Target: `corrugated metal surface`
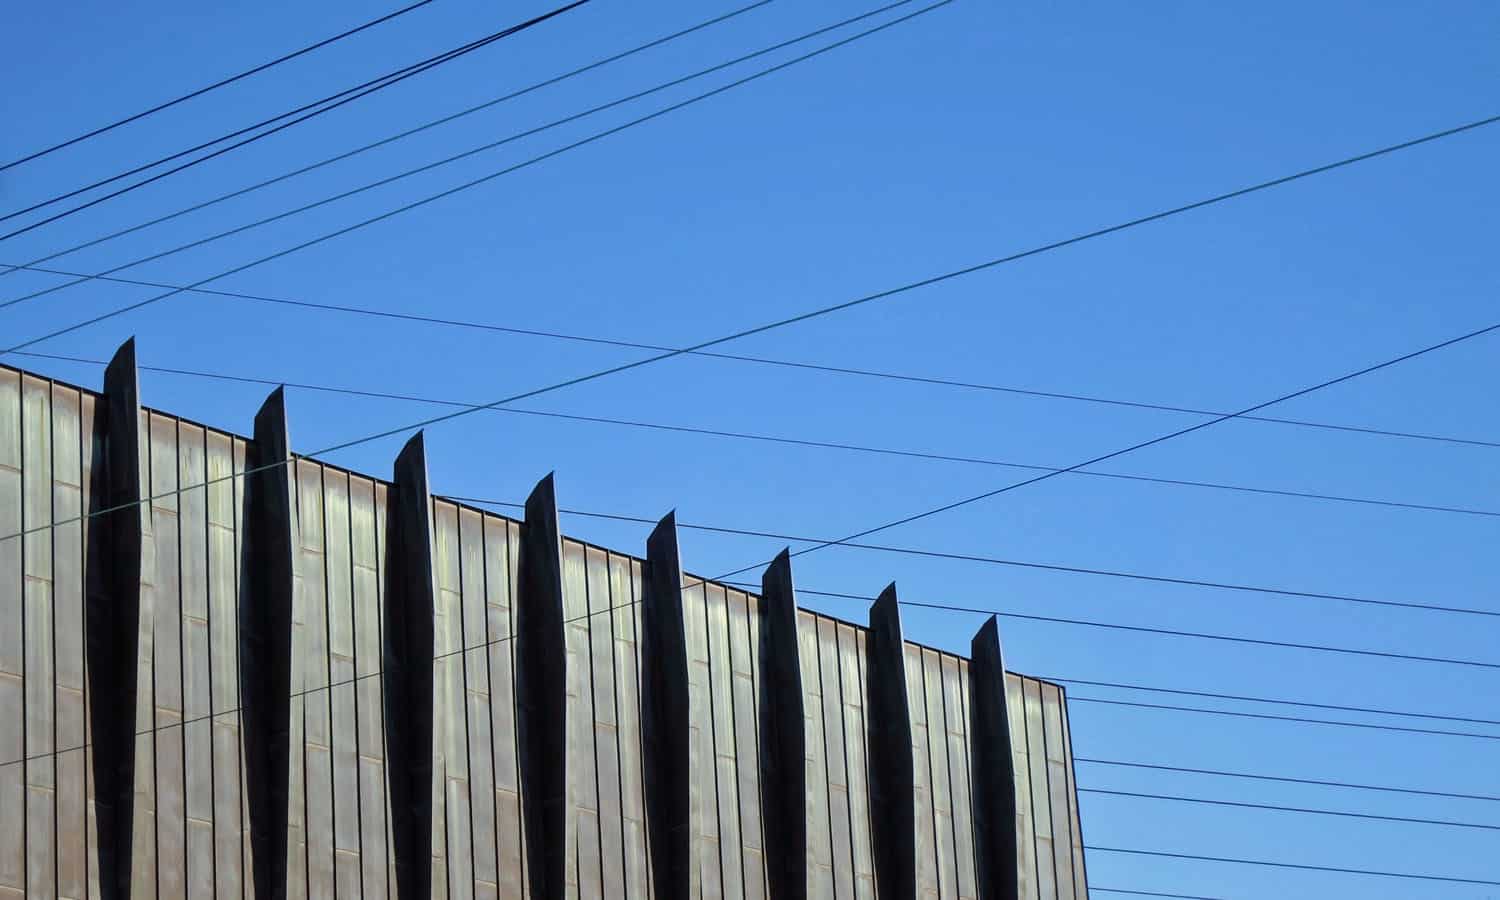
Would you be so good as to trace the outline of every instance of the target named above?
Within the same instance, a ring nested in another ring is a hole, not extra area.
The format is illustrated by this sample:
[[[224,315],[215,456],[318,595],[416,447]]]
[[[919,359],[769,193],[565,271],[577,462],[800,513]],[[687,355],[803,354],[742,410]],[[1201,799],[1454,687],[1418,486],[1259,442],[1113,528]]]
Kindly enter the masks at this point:
[[[131,887],[136,896],[253,897],[240,695],[240,617],[244,580],[246,439],[143,410],[141,469],[150,508],[144,522]],[[0,535],[56,524],[0,543],[0,724],[0,889],[0,897],[102,897],[91,759],[86,636],[88,528],[72,518],[99,507],[96,484],[105,434],[91,393],[0,367]],[[288,897],[395,897],[381,670],[387,483],[303,459],[294,465],[295,516]],[[514,630],[519,523],[437,498],[431,504],[433,575],[432,897],[526,897],[516,724]],[[567,696],[566,894],[570,897],[651,897],[641,727],[639,600],[644,560],[566,539],[562,543]],[[687,658],[694,897],[767,898],[767,865],[760,755],[760,597],[687,577],[682,597]],[[807,894],[820,899],[876,895],[866,712],[867,665],[865,629],[802,609],[796,616],[806,739]],[[907,641],[904,650],[915,781],[917,886],[922,898],[977,898],[967,660]],[[1007,675],[1023,898],[1069,900],[1087,896],[1064,693],[1059,686]]]

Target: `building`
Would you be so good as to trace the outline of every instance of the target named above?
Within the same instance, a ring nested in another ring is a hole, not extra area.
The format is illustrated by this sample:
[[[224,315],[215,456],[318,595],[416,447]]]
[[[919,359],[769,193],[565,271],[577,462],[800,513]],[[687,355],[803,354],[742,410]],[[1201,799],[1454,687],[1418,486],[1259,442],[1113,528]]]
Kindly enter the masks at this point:
[[[894,586],[873,602],[868,628],[796,608],[787,556],[767,569],[760,595],[683,575],[671,516],[653,532],[643,559],[560,536],[550,475],[536,488],[520,521],[429,495],[420,434],[404,448],[389,482],[291,455],[279,390],[263,406],[249,439],[140,407],[132,344],[125,345],[106,371],[102,394],[0,367],[0,898],[15,897],[965,897],[1070,900],[1087,896],[1064,691],[1056,684],[1004,672],[994,620],[976,635],[969,660],[903,640]]]

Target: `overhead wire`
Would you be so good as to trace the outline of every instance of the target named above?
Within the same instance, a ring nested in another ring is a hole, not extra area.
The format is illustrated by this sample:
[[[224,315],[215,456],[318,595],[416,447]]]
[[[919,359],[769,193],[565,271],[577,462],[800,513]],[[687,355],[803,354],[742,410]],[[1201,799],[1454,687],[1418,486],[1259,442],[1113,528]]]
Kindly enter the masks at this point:
[[[32,346],[36,344],[154,304],[189,290],[220,280],[413,210],[439,200],[490,182],[498,178],[669,114],[850,44],[948,5],[955,0],[940,0],[928,6],[699,94],[677,102],[518,163],[396,207],[186,285],[105,312],[0,350],[1,355]],[[582,380],[595,380],[624,370],[620,367],[585,375]],[[578,383],[581,379],[571,379],[568,385],[553,385],[544,390],[552,390]],[[641,360],[627,367],[633,369],[657,360]],[[387,435],[371,435],[365,440],[374,440]],[[727,337],[711,343],[722,343],[735,337]],[[679,354],[663,354],[662,359]]]
[[[1493,886],[1500,886],[1499,881],[1424,873],[1399,872],[1319,865],[1223,856],[1199,855],[1176,852],[1135,848],[1124,848],[1085,844],[1085,852],[1100,852],[1195,861],[1213,862],[1340,874],[1347,874],[1408,880],[1415,880]]]
[[[1365,597],[1355,595],[1324,593],[1092,568],[1070,566],[886,545],[846,543],[847,548],[915,556],[1107,577],[1309,599],[1315,599],[1412,609],[1430,612],[1469,614],[1490,617],[1500,617],[1500,610],[1447,606]],[[812,544],[821,543],[823,539],[768,531],[679,521],[677,527],[683,529]],[[583,517],[655,525],[659,520],[648,517],[588,510],[566,509],[559,511]],[[918,606],[951,611],[1001,615],[1017,618],[1033,618],[1012,613],[964,606],[903,601],[903,605]],[[450,498],[456,502],[520,508],[523,504],[495,499],[455,496]],[[1103,623],[1090,623],[1035,617],[1041,620],[1107,626]],[[822,592],[826,595],[869,600],[856,595],[834,595]]]
[[[338,108],[535,26],[584,4],[591,0],[573,0],[568,4],[437,55],[288,111],[219,137],[26,207],[0,216],[0,221],[6,221],[104,186],[242,135],[249,136],[178,165],[0,235],[2,241],[24,234],[216,158]]]
[[[802,555],[838,545],[845,545],[854,540],[938,515],[1065,474],[1199,431],[1252,412],[1307,395],[1463,342],[1500,330],[1499,322],[1414,351],[1361,368],[1229,413],[1086,459],[1077,463],[895,519],[841,538],[798,550],[792,555]],[[720,578],[734,576],[764,563],[757,563],[725,573]]]
[[[1344,810],[1227,800],[1137,791],[1078,787],[1077,793],[1118,798],[1152,800],[1229,808],[1346,818],[1405,824],[1412,824],[1473,830],[1500,831],[1500,824],[1496,824],[1458,820],[1375,814]]]
[[[0,173],[7,170],[77,144],[234,83],[342,40],[426,6],[435,0],[418,0],[411,4],[238,73],[180,95],[172,99],[95,128],[71,138],[25,155],[0,165]]]
[[[444,157],[301,205],[119,264],[94,275],[81,275],[77,278],[10,299],[0,304],[1,309],[92,281],[96,277],[107,276],[193,249],[356,196],[457,162],[589,117],[738,65],[910,4],[916,0],[895,0],[859,14],[696,71],[509,135]],[[509,171],[515,171],[523,167],[517,164]]]
[[[178,289],[195,294],[373,318],[600,345],[661,352],[680,348],[620,339],[511,326],[343,304],[326,303],[238,291],[188,287],[168,282],[78,272],[36,265],[0,263],[0,267],[10,266],[1,275],[20,270],[80,279],[163,289]],[[829,365],[760,356],[709,351],[690,351],[688,355],[709,359],[743,362],[810,371],[951,388],[1203,416],[1220,416],[1224,412],[1145,401],[1103,397],[1008,386],[914,374]],[[1245,415],[1236,418],[1242,421],[1319,429],[1376,436],[1500,449],[1500,441],[1268,416]]]
[[[455,112],[360,146],[177,210],[44,255],[25,264],[6,267],[0,263],[0,277],[38,265],[175,219],[393,143],[578,76],[732,19],[769,4],[775,0],[756,0],[750,3],[647,42]]]
[[[1306,716],[1294,716],[1236,710],[1228,710],[1081,696],[1069,693],[1068,702],[1153,710],[1192,713],[1233,718],[1340,727],[1386,732],[1495,741],[1500,741],[1500,735],[1481,732],[1461,731],[1315,718]]]
[[[492,412],[692,435],[935,461],[1049,472],[1057,467],[970,456],[747,432],[514,407],[490,407]],[[1083,470],[1071,474],[1167,486],[1191,487],[1266,496],[1482,517],[1500,517],[1500,510],[1428,504],[1369,497],[1360,497],[1114,472]],[[250,384],[348,396],[455,407],[478,406],[466,401],[368,389],[361,389],[255,376],[247,376],[178,367],[138,365],[139,371],[239,384]],[[107,360],[63,354],[18,350],[16,356],[105,367]]]
[[[1500,116],[1492,116],[1252,185],[971,265],[723,335],[693,345],[614,366],[500,398],[486,404],[385,429],[340,442],[310,455],[318,456],[457,419],[485,409],[508,404],[640,368],[644,366],[888,298],[1194,210],[1468,132],[1500,121]],[[157,302],[188,289],[206,284],[384,219],[496,177],[492,174],[201,280],[192,285],[141,300],[0,350],[1,356]],[[561,148],[556,153],[600,138],[747,83],[946,5],[953,0],[942,1],[777,65]],[[1499,330],[1498,322],[1341,377],[1343,381]],[[111,513],[113,508],[90,512],[80,518]],[[149,501],[147,497],[122,505],[125,509]],[[0,538],[1,540],[22,536],[27,528]],[[57,527],[56,522],[39,528]]]
[[[1338,780],[1283,776],[1218,769],[1200,768],[1076,756],[1071,757],[1074,763],[1186,774],[1214,776],[1218,777],[1319,787],[1326,787],[1439,798],[1494,802],[1500,802],[1500,795],[1433,790],[1342,781]]]

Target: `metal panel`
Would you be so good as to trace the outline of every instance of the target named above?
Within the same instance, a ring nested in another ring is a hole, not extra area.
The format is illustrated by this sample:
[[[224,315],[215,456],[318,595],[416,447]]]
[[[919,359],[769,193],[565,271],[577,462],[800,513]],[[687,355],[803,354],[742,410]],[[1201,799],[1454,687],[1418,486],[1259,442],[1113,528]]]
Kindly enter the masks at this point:
[[[133,339],[118,350],[104,373],[103,416],[96,416],[95,428],[104,430],[104,457],[96,462],[103,474],[101,491],[94,496],[97,514],[88,520],[86,538],[89,550],[85,623],[92,741],[101,896],[108,900],[130,896],[136,831],[135,802],[138,741],[134,733],[138,723],[138,681],[142,665],[141,632],[143,553],[143,520],[149,520],[150,504],[143,504],[141,410]]]
[[[742,591],[729,590],[726,595],[728,616],[726,641],[728,649],[727,665],[732,683],[732,717],[735,742],[735,774],[740,816],[739,827],[745,898],[766,898],[766,877],[758,759],[759,747],[756,685],[754,677],[752,629],[755,601]]]
[[[24,539],[19,534],[25,527],[21,497],[22,471],[22,419],[20,397],[20,374],[8,370],[0,372],[0,532],[6,539],[0,541],[0,722],[24,722],[24,697],[23,560]],[[22,810],[25,803],[25,737],[22,727],[0,728],[0,764],[0,795],[0,809]],[[27,856],[25,817],[13,814],[0,816],[0,889],[19,895],[25,891]]]
[[[611,553],[610,558],[610,590],[613,601],[612,628],[617,677],[616,684],[621,756],[621,805],[623,829],[625,875],[623,881],[629,897],[646,898],[653,896],[647,823],[648,815],[644,796],[645,760],[643,751],[641,677],[642,664],[639,600],[644,594],[642,564],[637,560]]]
[[[991,617],[972,639],[968,682],[970,693],[970,725],[973,784],[973,823],[980,900],[1016,900],[1020,897],[1019,858],[1017,839],[1016,779],[1005,671],[996,618]]]
[[[385,774],[384,719],[382,668],[383,627],[381,536],[384,489],[363,478],[353,478],[349,484],[352,596],[354,631],[355,704],[359,777],[361,888],[364,897],[386,898],[389,891],[388,869],[390,864],[388,798]]]
[[[599,830],[593,743],[593,720],[588,631],[589,625],[584,547],[576,541],[563,540],[563,604],[567,681],[567,701],[563,709],[567,730],[567,822],[564,849],[566,859],[565,876],[568,897],[599,897]]]
[[[839,623],[838,638],[848,761],[851,806],[854,896],[863,900],[875,897],[877,893],[873,831],[874,826],[871,803],[870,742],[869,732],[871,719],[866,712],[868,642],[866,632],[846,623]],[[909,805],[903,797],[896,814],[910,816]],[[910,761],[910,740],[908,736],[901,746]],[[898,652],[894,664],[904,673]],[[909,726],[908,718],[903,714],[900,719]],[[905,691],[903,684],[900,696],[904,703]]]
[[[879,895],[884,898],[914,898],[916,894],[916,817],[912,799],[914,795],[913,740],[903,641],[895,586],[888,586],[870,608],[865,650],[867,677],[865,687],[870,722],[867,734],[869,746],[869,812]]]
[[[971,778],[968,739],[968,718],[962,695],[963,673],[960,659],[946,653],[941,655],[941,690],[946,728],[945,734],[953,817],[955,856],[955,891],[959,900],[976,900],[977,891],[972,825]]]
[[[516,617],[516,656],[517,730],[525,828],[526,862],[532,896],[540,900],[560,900],[564,896],[567,835],[567,681],[560,540],[558,532],[553,478],[550,474],[535,488],[525,504],[526,516],[520,531]]]
[[[485,525],[482,514],[472,509],[458,509],[461,602],[460,606],[464,678],[466,689],[464,714],[467,730],[471,819],[467,825],[471,833],[473,879],[476,896],[498,897],[496,811],[491,724],[491,706],[497,699],[492,695],[486,643],[486,589],[487,577],[484,538]]]
[[[715,810],[723,897],[739,899],[744,896],[745,867],[742,838],[740,831],[741,820],[730,653],[728,643],[729,631],[726,592],[722,585],[706,584],[703,592],[709,703],[712,740],[711,763],[715,780],[717,805]]]
[[[397,457],[386,523],[386,552],[384,656],[384,682],[387,760],[396,897],[402,900],[430,896],[433,881],[432,816],[434,686],[433,681],[434,613],[431,507],[423,440],[420,433],[412,438]]]
[[[57,755],[54,762],[56,787],[55,820],[59,838],[56,854],[56,877],[58,897],[84,899],[87,891],[88,847],[85,743],[87,739],[84,681],[84,558],[83,523],[77,519],[84,512],[82,399],[79,391],[54,384],[52,392],[52,499],[54,527],[51,531],[53,570],[54,701]]]
[[[23,644],[22,682],[24,711],[18,722],[23,735],[25,798],[24,809],[13,810],[9,815],[25,817],[26,887],[28,896],[54,897],[56,861],[54,734],[55,723],[52,534],[52,434],[51,383],[34,377],[21,377],[21,497],[22,519],[29,533],[23,534],[21,633]]]
[[[624,878],[621,763],[617,682],[618,675],[615,664],[612,607],[614,603],[610,581],[610,553],[590,546],[586,552],[589,652],[592,677],[593,747],[598,799],[600,852],[600,895],[627,896]]]
[[[682,580],[674,513],[669,513],[654,529],[647,541],[646,583],[640,611],[642,659],[640,676],[642,744],[646,814],[650,831],[653,880],[658,898],[684,900],[691,895],[691,851],[688,680]]]
[[[254,442],[247,456],[248,468],[244,483],[246,509],[243,534],[245,567],[239,611],[240,686],[244,705],[245,781],[255,896],[261,900],[281,900],[287,896],[290,790],[292,623],[295,577],[294,500],[283,390],[279,388],[270,395],[255,417]]]
[[[817,712],[821,716],[825,750],[824,763],[827,785],[828,845],[834,897],[853,897],[853,855],[847,751],[841,680],[839,676],[838,659],[837,621],[820,615],[816,621],[816,658],[821,707]]]
[[[788,550],[779,554],[763,575],[758,654],[760,685],[760,762],[769,894],[773,897],[794,900],[807,897],[807,871],[806,748],[796,605],[793,590]]]
[[[715,772],[712,766],[711,717],[707,687],[707,661],[703,617],[703,585],[698,579],[690,577],[683,590],[685,641],[687,651],[689,764],[687,770],[689,785],[689,830],[690,854],[693,861],[690,871],[690,891],[693,897],[719,897],[721,888],[720,861],[711,810],[716,806]]]
[[[213,896],[240,897],[245,893],[243,870],[246,851],[244,818],[239,667],[238,651],[239,599],[235,468],[235,441],[228,436],[208,429],[205,434],[205,538],[208,603],[208,650],[210,659],[211,763],[213,802],[214,875]]]
[[[1023,683],[1024,711],[1023,716],[1027,753],[1027,775],[1030,786],[1037,892],[1038,900],[1055,900],[1057,894],[1051,799],[1047,788],[1046,771],[1046,755],[1043,731],[1042,700],[1039,683],[1026,678]]]
[[[212,706],[213,675],[210,653],[210,591],[208,565],[208,521],[206,477],[206,436],[203,427],[187,423],[178,423],[179,536],[180,633],[183,673],[183,720],[182,733],[187,845],[186,896],[193,898],[212,898],[215,892],[213,735]]]
[[[912,799],[916,826],[917,891],[920,898],[937,898],[940,892],[935,815],[932,794],[932,769],[927,735],[928,723],[923,678],[922,647],[907,642],[903,648],[909,707],[912,725],[914,772]]]

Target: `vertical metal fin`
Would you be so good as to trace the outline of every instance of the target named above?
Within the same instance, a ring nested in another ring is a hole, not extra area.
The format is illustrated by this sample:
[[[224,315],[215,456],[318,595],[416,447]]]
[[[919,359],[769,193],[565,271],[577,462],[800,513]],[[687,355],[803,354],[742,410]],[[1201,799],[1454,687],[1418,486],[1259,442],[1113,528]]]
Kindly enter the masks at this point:
[[[1020,900],[1018,861],[1015,778],[1003,657],[996,618],[992,616],[972,639],[970,666],[970,745],[973,785],[972,812],[980,900]]]
[[[384,682],[387,759],[397,900],[414,900],[431,896],[432,888],[432,776],[434,716],[434,594],[431,509],[423,436],[420,432],[408,442],[396,459],[388,504],[383,678]]]
[[[97,814],[100,890],[103,900],[129,897],[131,884],[137,701],[137,666],[142,569],[142,516],[151,514],[149,503],[142,504],[140,406],[134,338],[119,347],[104,374],[104,416],[95,418],[104,448],[101,485],[90,493],[96,504],[87,520],[89,567],[86,609],[86,646]],[[5,815],[24,815],[20,810],[10,810]]]
[[[245,773],[255,894],[258,900],[282,900],[287,896],[292,626],[293,595],[295,582],[294,537],[295,517],[289,440],[283,388],[277,388],[266,400],[254,419],[254,441],[247,458],[245,535],[239,609],[240,685],[244,713]]]
[[[641,603],[642,719],[645,794],[654,895],[662,900],[688,900],[691,882],[690,755],[689,691],[682,589],[682,577],[674,512],[667,514],[648,538],[646,579]]]
[[[566,655],[562,587],[561,552],[553,477],[551,473],[538,484],[526,502],[520,538],[515,658],[518,717],[517,730],[527,867],[533,900],[562,900],[565,889],[565,841],[567,793],[567,714]]]
[[[762,609],[759,648],[761,678],[760,689],[760,763],[764,809],[766,855],[769,895],[780,900],[805,900],[807,893],[807,841],[804,700],[802,684],[796,609],[788,550],[783,550],[765,571],[762,582]]]
[[[869,610],[869,629],[866,642],[869,775],[870,806],[878,895],[893,900],[916,900],[916,828],[915,821],[913,740],[906,677],[904,646],[895,584],[890,585],[883,591]]]

